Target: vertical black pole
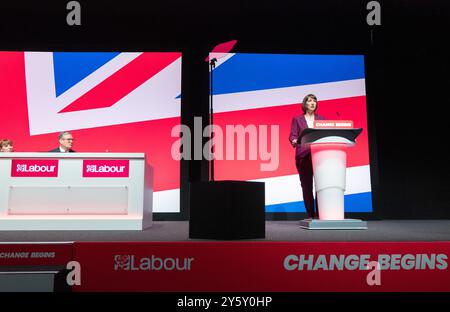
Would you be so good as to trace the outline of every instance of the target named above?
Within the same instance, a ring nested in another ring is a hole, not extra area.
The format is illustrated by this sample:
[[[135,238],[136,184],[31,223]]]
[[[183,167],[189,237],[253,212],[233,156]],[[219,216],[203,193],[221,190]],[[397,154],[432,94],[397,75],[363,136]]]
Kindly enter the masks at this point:
[[[215,63],[218,59],[214,58],[210,60],[210,110],[209,114],[210,136],[210,181],[214,181],[214,158],[213,137],[214,137],[213,128],[214,123],[213,116],[214,111],[213,108],[213,70],[215,67]]]

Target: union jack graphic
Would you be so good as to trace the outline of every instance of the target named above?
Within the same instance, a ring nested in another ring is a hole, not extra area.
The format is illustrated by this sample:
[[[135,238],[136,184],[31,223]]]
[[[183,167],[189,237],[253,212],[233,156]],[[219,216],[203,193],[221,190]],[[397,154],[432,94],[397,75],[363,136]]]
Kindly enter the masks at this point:
[[[179,212],[179,162],[171,158],[171,145],[177,139],[170,136],[172,128],[180,123],[181,63],[181,53],[177,52],[40,52],[0,52],[0,113],[8,118],[1,125],[0,136],[13,139],[16,151],[46,151],[57,147],[57,134],[61,131],[71,131],[75,138],[74,149],[79,152],[144,152],[150,165],[154,166],[154,212]]]
[[[302,114],[301,101],[306,94],[313,93],[318,97],[318,113],[330,120],[353,120],[356,128],[362,127],[363,131],[357,140],[357,146],[348,150],[345,202],[345,211],[360,212],[372,212],[372,205],[367,124],[364,55],[306,55],[229,53],[218,61],[214,73],[214,102],[215,110],[214,123],[222,127],[229,124],[248,126],[256,125],[279,126],[279,165],[276,171],[260,171],[260,165],[266,161],[261,159],[253,160],[215,160],[215,178],[219,180],[251,180],[265,182],[266,212],[305,212],[298,173],[295,167],[294,150],[288,140],[292,117]],[[247,141],[246,150],[250,150]]]

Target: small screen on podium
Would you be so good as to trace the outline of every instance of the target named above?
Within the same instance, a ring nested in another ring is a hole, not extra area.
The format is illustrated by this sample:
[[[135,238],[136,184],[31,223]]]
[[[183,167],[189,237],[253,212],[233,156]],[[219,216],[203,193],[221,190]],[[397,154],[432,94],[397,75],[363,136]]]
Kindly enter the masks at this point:
[[[354,148],[348,149],[347,160],[345,202],[345,212],[372,212],[372,208],[366,103],[364,55],[325,55],[231,53],[218,60],[213,72],[214,106],[214,122],[222,131],[222,140],[216,143],[215,180],[252,180],[265,182],[266,200],[266,212],[305,212],[299,178],[295,163],[295,150],[288,141],[293,117],[302,115],[302,100],[308,94],[315,94],[318,100],[316,113],[328,120],[353,121],[353,127],[363,129]]]

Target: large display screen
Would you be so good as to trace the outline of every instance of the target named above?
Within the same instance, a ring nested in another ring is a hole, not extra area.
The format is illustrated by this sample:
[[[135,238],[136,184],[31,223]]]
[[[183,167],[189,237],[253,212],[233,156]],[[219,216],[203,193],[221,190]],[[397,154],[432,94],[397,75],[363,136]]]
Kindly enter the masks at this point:
[[[180,123],[181,65],[181,52],[126,52],[6,52],[0,52],[0,139],[7,138],[13,140],[15,152],[44,152],[58,147],[58,134],[62,131],[71,131],[74,137],[74,150],[78,152],[137,152],[146,154],[146,160],[154,169],[154,180],[153,211],[179,213],[180,209],[179,198],[179,184],[180,170],[179,161],[172,158],[171,149],[174,139],[171,135],[171,130]]]
[[[356,146],[348,149],[345,200],[345,212],[372,212],[369,148],[367,120],[364,60],[364,55],[314,55],[284,54],[257,54],[235,53],[219,59],[213,72],[213,92],[214,122],[221,130],[222,145],[216,143],[215,180],[249,180],[265,182],[266,202],[266,212],[305,212],[299,177],[295,164],[295,150],[288,140],[292,118],[302,114],[301,103],[306,94],[315,94],[319,100],[317,113],[330,120],[353,120],[354,127],[364,129],[357,139]]]

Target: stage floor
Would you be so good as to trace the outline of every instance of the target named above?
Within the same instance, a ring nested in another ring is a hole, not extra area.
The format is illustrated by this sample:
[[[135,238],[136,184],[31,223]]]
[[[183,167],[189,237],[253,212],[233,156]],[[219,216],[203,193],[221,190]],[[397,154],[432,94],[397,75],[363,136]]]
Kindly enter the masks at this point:
[[[300,228],[298,221],[266,221],[266,239],[250,240],[253,241],[341,241],[450,241],[450,220],[385,220],[381,221],[368,221],[368,230],[308,230]],[[152,227],[142,231],[0,231],[0,242],[69,242],[73,241],[88,242],[111,242],[134,241],[138,242],[149,241],[208,241],[210,240],[188,239],[189,221],[158,221],[153,223]]]

